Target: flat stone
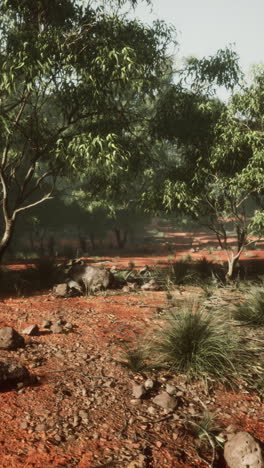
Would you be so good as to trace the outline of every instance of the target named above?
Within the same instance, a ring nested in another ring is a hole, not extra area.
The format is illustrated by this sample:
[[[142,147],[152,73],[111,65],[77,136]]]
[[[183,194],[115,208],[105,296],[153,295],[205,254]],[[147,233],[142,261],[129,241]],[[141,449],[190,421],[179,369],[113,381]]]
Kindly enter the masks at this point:
[[[23,335],[34,336],[38,335],[39,329],[38,325],[34,324],[34,325],[29,326],[22,331],[22,333]]]
[[[140,399],[146,392],[146,390],[144,386],[145,385],[133,383],[132,388],[132,392],[133,396],[137,399]]]
[[[172,410],[176,408],[177,406],[177,400],[171,396],[166,392],[162,392],[162,393],[153,398],[153,403],[165,409]]]
[[[176,388],[175,386],[171,384],[167,384],[166,387],[166,392],[170,395],[174,395],[176,392]]]

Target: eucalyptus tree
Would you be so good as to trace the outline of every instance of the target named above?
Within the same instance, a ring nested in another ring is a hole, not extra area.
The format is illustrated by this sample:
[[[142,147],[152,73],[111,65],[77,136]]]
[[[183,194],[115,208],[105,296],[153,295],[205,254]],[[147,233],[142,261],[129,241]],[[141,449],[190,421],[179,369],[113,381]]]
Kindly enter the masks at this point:
[[[192,216],[201,225],[206,226],[215,234],[221,248],[225,251],[228,263],[227,278],[232,278],[235,267],[244,249],[258,240],[263,235],[264,229],[263,197],[264,191],[264,153],[263,100],[264,78],[263,69],[259,69],[251,84],[241,86],[232,96],[228,105],[213,97],[211,84],[215,81],[219,84],[231,85],[238,71],[236,61],[233,67],[229,59],[226,64],[227,75],[223,74],[224,67],[214,66],[212,75],[209,62],[202,61],[200,70],[198,61],[191,61],[191,79],[194,65],[197,73],[192,88],[186,89],[172,85],[159,102],[155,130],[161,136],[167,141],[175,143],[175,152],[161,161],[159,179],[159,191],[153,190],[152,202],[154,207],[162,207],[169,212],[181,212]],[[236,232],[236,243],[235,248],[227,234],[230,230]],[[216,72],[220,69],[220,77]],[[144,197],[150,199],[149,194]],[[225,66],[225,54],[223,57]],[[206,62],[207,67],[203,68]]]
[[[101,0],[82,6],[78,0],[55,0],[51,2],[44,0],[2,0],[0,7],[0,146],[1,153],[0,178],[2,221],[0,248],[0,259],[8,247],[19,215],[52,197],[57,180],[66,177],[85,175],[99,192],[103,187],[119,185],[124,173],[136,173],[146,153],[147,125],[143,125],[143,114],[138,115],[133,103],[137,100],[152,99],[157,92],[160,78],[168,67],[166,56],[167,45],[171,41],[173,32],[162,23],[157,23],[152,27],[147,27],[135,20],[118,14],[118,7],[126,3],[121,0],[112,1],[113,10]],[[137,1],[131,0],[130,4],[135,5]]]

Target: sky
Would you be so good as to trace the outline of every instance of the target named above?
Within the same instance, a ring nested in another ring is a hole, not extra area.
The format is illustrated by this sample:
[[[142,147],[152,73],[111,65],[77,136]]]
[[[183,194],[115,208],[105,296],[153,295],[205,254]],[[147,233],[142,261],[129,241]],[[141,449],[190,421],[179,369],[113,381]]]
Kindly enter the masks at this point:
[[[240,64],[244,72],[248,76],[253,64],[264,63],[264,0],[152,0],[152,8],[146,5],[140,4],[136,10],[136,15],[142,22],[149,23],[156,19],[162,19],[176,27],[177,33],[177,40],[179,44],[179,56],[183,57],[190,56],[202,57],[212,55],[219,49],[233,44],[233,49],[237,52],[240,57]]]

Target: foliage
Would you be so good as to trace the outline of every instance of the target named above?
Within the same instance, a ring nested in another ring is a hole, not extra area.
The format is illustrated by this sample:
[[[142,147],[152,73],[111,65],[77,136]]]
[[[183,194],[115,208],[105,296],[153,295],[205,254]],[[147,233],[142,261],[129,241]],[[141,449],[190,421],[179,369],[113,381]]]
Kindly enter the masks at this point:
[[[204,280],[210,278],[212,278],[213,268],[213,261],[208,260],[204,255],[202,258],[198,259],[195,265],[195,269],[201,279]]]
[[[227,377],[235,372],[234,360],[237,343],[235,339],[221,322],[216,320],[211,316],[199,310],[195,311],[186,309],[171,312],[165,319],[164,325],[155,333],[150,345],[151,351],[152,361],[157,365],[163,366],[180,373],[186,373],[193,377],[203,377],[209,374],[213,376],[229,378]]]
[[[254,326],[258,327],[260,326],[264,326],[264,287],[254,287],[251,291],[247,299],[244,303],[238,304],[235,306],[233,313],[235,319],[244,322],[250,326]]]
[[[221,431],[221,427],[216,421],[216,415],[206,411],[198,416],[194,419],[189,418],[187,421],[187,425],[190,427],[191,431],[195,437],[206,443],[206,445],[211,445],[212,441],[215,446],[223,446],[223,439],[222,442],[218,436]]]
[[[196,80],[191,90],[182,89],[182,84],[172,84],[160,98],[157,105],[157,116],[154,128],[155,133],[171,143],[171,149],[157,165],[157,174],[151,173],[149,180],[151,189],[144,196],[144,201],[153,209],[163,208],[170,213],[189,215],[214,232],[221,248],[226,253],[228,261],[227,277],[232,277],[235,265],[244,249],[259,239],[264,231],[263,197],[264,191],[263,116],[263,94],[264,72],[259,68],[253,82],[232,96],[228,106],[210,95],[210,90],[198,89]],[[230,69],[230,56],[228,55],[226,63],[226,75],[224,79],[222,64],[217,75],[218,60],[192,60],[189,78],[200,75],[202,83],[208,75],[208,84],[215,80],[231,85],[237,74],[237,62],[233,62],[234,70]],[[227,231],[234,231],[236,238],[236,248],[233,252]]]
[[[94,192],[119,191],[122,179],[128,173],[136,173],[145,154],[148,131],[146,115],[137,111],[135,103],[153,99],[159,85],[159,77],[170,67],[165,55],[167,45],[171,41],[173,32],[162,23],[157,22],[150,28],[123,14],[118,16],[118,9],[108,8],[103,1],[93,2],[93,6],[88,2],[81,6],[79,1],[72,0],[45,2],[5,0],[1,2],[0,85],[1,110],[0,129],[0,147],[2,154],[0,173],[2,196],[2,213],[5,227],[0,245],[0,255],[6,249],[12,237],[17,218],[22,212],[51,198],[56,182],[82,174]],[[111,2],[118,7],[123,1]]]

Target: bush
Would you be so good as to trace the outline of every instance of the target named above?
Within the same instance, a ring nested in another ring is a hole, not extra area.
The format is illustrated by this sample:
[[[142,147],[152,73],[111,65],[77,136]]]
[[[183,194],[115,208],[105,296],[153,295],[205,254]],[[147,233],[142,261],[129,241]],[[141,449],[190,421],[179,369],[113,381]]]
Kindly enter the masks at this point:
[[[154,333],[154,337],[150,343],[150,354],[154,362],[154,366],[166,367],[180,373],[188,373],[195,377],[203,376],[209,374],[216,376],[227,376],[233,374],[235,370],[235,353],[237,350],[237,341],[221,323],[207,314],[198,310],[194,312],[191,310],[187,309],[180,311],[172,311],[166,318],[166,322],[161,328]]]
[[[208,260],[205,256],[201,258],[196,262],[195,269],[201,279],[205,279],[212,278],[213,266],[213,261]]]
[[[245,322],[249,325],[254,326],[264,326],[264,287],[260,288],[254,287],[245,303],[236,305],[234,310],[233,315],[235,319],[240,321]]]
[[[153,272],[153,279],[164,289],[174,285],[182,285],[194,281],[195,273],[191,271],[190,266],[186,260],[181,260],[171,264],[168,268],[156,268]]]

